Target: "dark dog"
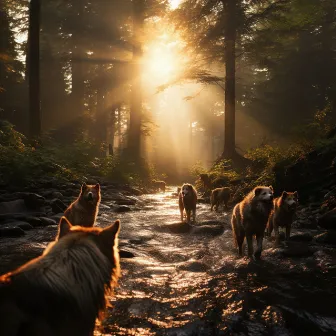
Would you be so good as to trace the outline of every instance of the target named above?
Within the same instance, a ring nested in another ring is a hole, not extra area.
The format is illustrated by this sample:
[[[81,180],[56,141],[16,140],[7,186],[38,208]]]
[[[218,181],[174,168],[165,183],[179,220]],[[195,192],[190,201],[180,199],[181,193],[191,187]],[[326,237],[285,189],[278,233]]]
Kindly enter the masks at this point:
[[[179,207],[181,216],[181,220],[183,223],[183,216],[184,210],[185,210],[187,217],[187,222],[189,223],[190,222],[191,212],[193,213],[193,221],[195,221],[196,217],[197,192],[196,191],[194,187],[190,184],[186,183],[182,185],[181,190],[179,194]]]
[[[286,240],[289,240],[290,236],[291,228],[292,224],[296,211],[298,203],[298,192],[289,192],[283,191],[282,195],[274,200],[274,208],[270,216],[267,227],[267,233],[270,237],[274,228],[275,235],[275,246],[279,245],[280,241],[279,232],[279,227],[283,227],[286,228]]]
[[[92,336],[95,326],[95,321],[105,309],[107,304],[106,296],[116,284],[120,273],[118,247],[118,236],[120,225],[119,221],[104,229],[98,228],[87,228],[80,226],[72,226],[63,216],[59,225],[59,231],[57,239],[47,247],[42,256],[32,260],[19,268],[0,277],[0,336]]]
[[[242,247],[245,237],[246,237],[248,248],[248,256],[253,257],[253,243],[252,239],[253,235],[256,235],[257,245],[257,249],[254,254],[255,258],[259,259],[261,255],[263,239],[266,226],[271,212],[273,208],[273,188],[271,187],[260,186],[255,188],[239,203],[234,207],[231,221],[234,239],[236,246],[238,246],[240,257],[243,254]]]
[[[165,192],[166,187],[166,183],[163,181],[154,180],[153,179],[152,184],[154,187],[155,188],[156,188],[164,192]]]
[[[230,199],[232,193],[230,188],[226,187],[222,187],[224,188],[217,188],[213,190],[212,189],[211,198],[211,210],[212,212],[214,206],[216,211],[217,211],[220,204],[223,203],[224,203],[225,208],[228,209],[228,203]]]

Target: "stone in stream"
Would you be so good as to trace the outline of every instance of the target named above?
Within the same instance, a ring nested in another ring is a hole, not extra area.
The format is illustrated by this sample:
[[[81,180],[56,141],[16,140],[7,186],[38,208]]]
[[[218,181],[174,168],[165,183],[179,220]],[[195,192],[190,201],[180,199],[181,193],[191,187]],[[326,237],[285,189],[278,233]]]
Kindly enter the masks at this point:
[[[193,235],[194,234],[201,235],[206,235],[217,236],[223,234],[224,230],[224,227],[219,225],[203,225],[199,226],[194,226],[192,230]]]
[[[50,201],[50,205],[53,213],[59,213],[63,212],[67,209],[67,205],[66,205],[59,199],[55,198]]]
[[[25,235],[25,231],[18,227],[4,227],[0,228],[0,237],[4,237],[13,238],[20,237],[24,235]]]
[[[276,255],[277,253],[280,257],[297,258],[308,257],[312,255],[316,252],[316,250],[306,244],[302,243],[291,243],[291,244],[284,248],[280,248],[276,249]]]
[[[130,207],[125,205],[123,205],[116,207],[114,210],[114,212],[121,213],[127,212],[131,211],[131,208]]]
[[[319,226],[325,229],[330,230],[336,230],[336,208],[333,209],[327,212],[319,218],[318,223]]]
[[[313,237],[311,233],[307,232],[299,232],[290,236],[290,241],[304,242],[308,242],[312,241]]]
[[[315,241],[319,243],[326,244],[336,245],[336,231],[329,231],[322,233],[314,237]]]
[[[135,205],[136,203],[136,201],[132,199],[120,199],[122,200],[117,200],[116,199],[115,204],[120,205]]]
[[[192,226],[185,222],[176,222],[178,223],[173,223],[165,225],[165,227],[169,229],[169,231],[173,232],[174,233],[187,233],[191,231],[192,230]]]
[[[42,226],[57,225],[57,223],[54,219],[45,217],[40,217],[41,222]]]
[[[27,222],[21,221],[10,221],[12,222],[8,222],[3,226],[9,228],[13,228],[17,227],[20,228],[25,231],[33,229],[33,226]]]
[[[134,253],[133,253],[129,251],[124,249],[120,249],[119,252],[119,254],[120,258],[124,258],[126,259],[133,258],[135,257]]]
[[[196,261],[192,261],[188,262],[179,266],[178,268],[181,270],[183,270],[193,272],[206,272],[208,268],[208,266],[204,263]]]

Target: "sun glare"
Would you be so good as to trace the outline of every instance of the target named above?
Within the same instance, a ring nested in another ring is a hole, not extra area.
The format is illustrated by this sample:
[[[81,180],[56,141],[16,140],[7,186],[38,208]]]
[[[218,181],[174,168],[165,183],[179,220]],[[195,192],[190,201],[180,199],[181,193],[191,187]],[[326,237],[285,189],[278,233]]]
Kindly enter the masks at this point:
[[[181,1],[182,0],[170,0],[170,7],[173,11],[175,9],[180,5]]]

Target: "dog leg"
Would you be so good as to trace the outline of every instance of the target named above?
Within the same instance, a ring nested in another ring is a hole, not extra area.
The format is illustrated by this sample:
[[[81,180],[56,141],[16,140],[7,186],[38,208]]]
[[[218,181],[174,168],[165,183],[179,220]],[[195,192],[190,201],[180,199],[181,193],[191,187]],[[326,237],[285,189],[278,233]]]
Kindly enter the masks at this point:
[[[192,210],[188,210],[186,211],[187,215],[187,223],[190,223],[191,211]]]
[[[254,254],[255,259],[259,260],[261,256],[262,248],[263,239],[264,233],[260,233],[256,235],[257,245],[257,249]]]
[[[253,242],[252,238],[253,238],[252,234],[246,234],[246,238],[248,249],[248,257],[251,258],[253,257]]]
[[[274,220],[273,230],[274,228],[275,238],[275,247],[277,247],[281,244],[280,243],[279,227],[276,222]]]
[[[181,222],[183,222],[183,209],[180,209]]]
[[[243,255],[243,243],[245,238],[245,234],[241,232],[236,238],[236,242],[238,246],[238,253],[241,258]]]
[[[291,229],[291,225],[287,225],[286,228],[286,241],[289,241],[290,237]]]
[[[196,208],[194,208],[193,211],[193,222],[197,221],[196,220]]]

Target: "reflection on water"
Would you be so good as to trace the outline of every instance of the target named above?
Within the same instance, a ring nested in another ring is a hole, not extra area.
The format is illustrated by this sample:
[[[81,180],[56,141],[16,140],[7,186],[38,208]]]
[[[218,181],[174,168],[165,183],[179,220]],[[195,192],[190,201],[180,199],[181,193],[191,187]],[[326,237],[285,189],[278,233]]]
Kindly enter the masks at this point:
[[[262,261],[252,262],[246,259],[239,259],[233,245],[229,213],[211,213],[207,204],[199,204],[197,208],[197,222],[191,226],[181,225],[177,198],[170,195],[177,188],[168,188],[167,192],[139,197],[142,205],[136,205],[142,210],[118,214],[122,224],[120,239],[120,248],[135,254],[135,258],[121,260],[122,276],[104,323],[98,325],[95,335],[163,335],[174,336],[223,335],[336,335],[336,249],[318,247],[313,245],[308,248],[308,243],[295,243],[304,253],[298,258],[284,256],[279,249],[272,249],[272,242],[266,241]],[[13,267],[20,265],[27,260],[27,251],[30,258],[40,254],[46,243],[55,237],[56,227],[45,229],[29,231],[25,237],[7,241],[0,245],[2,271],[8,271],[9,264]],[[116,219],[116,214],[105,207],[99,218],[99,225],[105,226]]]
[[[334,249],[323,249],[302,258],[283,258],[272,246],[272,242],[266,242],[262,262],[251,262],[246,259],[238,259],[233,245],[229,213],[211,213],[207,204],[199,204],[197,210],[197,222],[191,227],[183,227],[179,222],[179,212],[176,198],[172,198],[171,194],[177,188],[169,188],[166,193],[142,196],[144,206],[142,211],[122,214],[121,246],[131,250],[137,257],[122,260],[122,276],[116,297],[105,321],[99,329],[102,335],[265,335],[336,335],[336,277],[335,266],[336,254]]]

